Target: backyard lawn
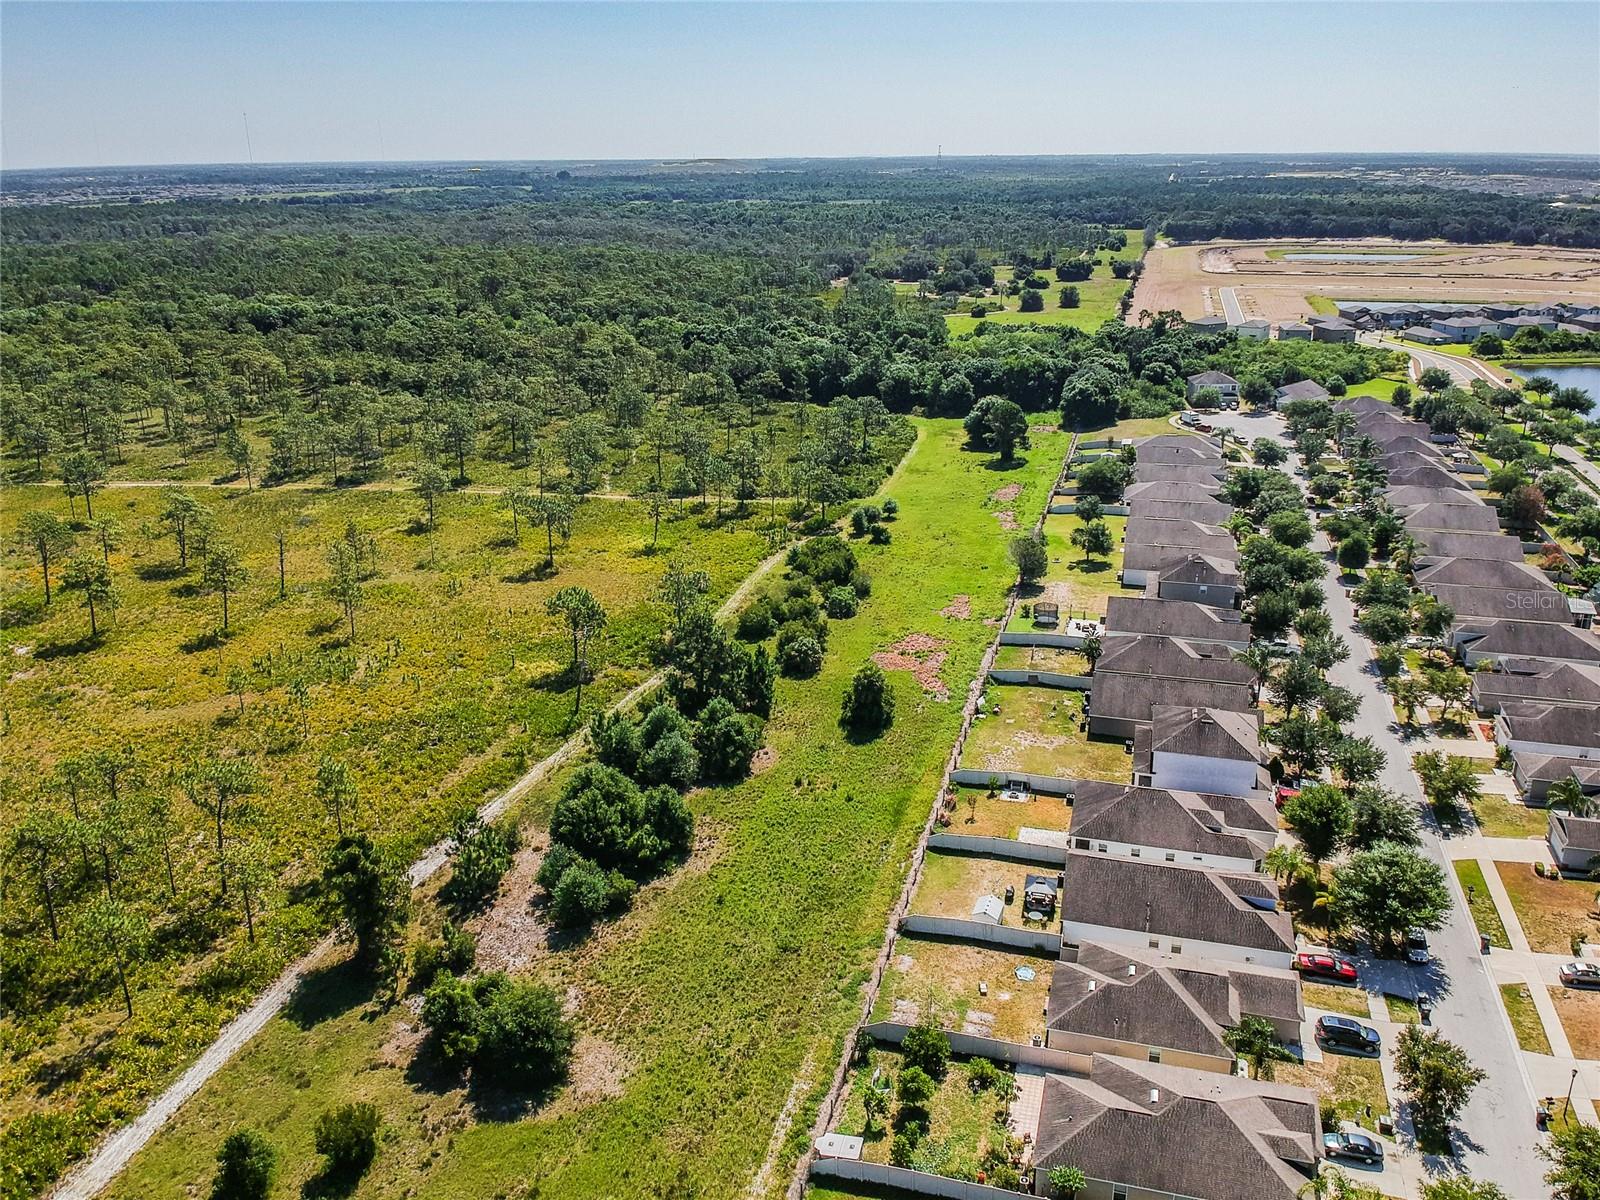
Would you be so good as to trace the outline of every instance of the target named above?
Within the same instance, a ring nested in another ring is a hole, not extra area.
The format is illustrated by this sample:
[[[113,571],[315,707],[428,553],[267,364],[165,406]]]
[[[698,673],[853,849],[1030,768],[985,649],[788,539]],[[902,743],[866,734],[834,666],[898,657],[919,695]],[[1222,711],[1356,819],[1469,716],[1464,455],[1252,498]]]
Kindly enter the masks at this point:
[[[957,791],[956,809],[945,832],[956,834],[1016,839],[1024,827],[1038,830],[1065,831],[1071,826],[1072,806],[1063,798],[1030,793],[1028,800],[1014,801],[988,795],[986,787],[960,787]]]
[[[899,938],[873,1013],[873,1020],[891,1020],[914,1024],[928,1016],[929,1005],[941,1028],[1024,1043],[1034,1034],[1044,1034],[1044,1015],[1052,974],[1053,960],[983,947],[907,936]],[[1018,969],[1034,978],[1018,978]]]
[[[1071,541],[1072,533],[1086,523],[1071,514],[1051,514],[1045,518],[1044,527],[1050,563],[1038,590],[1026,589],[1021,593],[1025,603],[1040,600],[1053,601],[1061,605],[1063,621],[1070,614],[1091,613],[1098,617],[1105,616],[1107,596],[1121,594],[1123,589],[1118,577],[1124,558],[1123,540],[1127,519],[1121,516],[1109,516],[1102,518],[1113,539],[1113,549],[1108,556],[1087,558]],[[1012,629],[1025,630],[1033,628],[1032,622],[1023,618],[1013,621]]]
[[[1089,674],[1089,663],[1081,651],[1056,647],[1003,645],[998,648],[993,664],[995,669],[1043,672],[1081,676]]]
[[[974,903],[982,896],[990,895],[1003,898],[1008,886],[1014,889],[1014,900],[1003,909],[1001,924],[1020,927],[1027,925],[1022,916],[1022,900],[1027,874],[1045,873],[1044,868],[979,856],[929,851],[925,858],[923,872],[910,906],[910,911],[916,914],[966,920],[972,918]]]
[[[1552,985],[1549,990],[1562,1025],[1575,1056],[1584,1059],[1600,1059],[1600,992],[1579,990]]]
[[[1550,1054],[1552,1047],[1534,1004],[1530,990],[1526,983],[1500,984],[1499,990],[1507,1013],[1521,1049],[1533,1053]]]
[[[527,901],[526,875],[481,922],[488,944],[479,957],[552,982],[569,998],[582,1034],[569,1084],[536,1108],[498,1109],[428,1067],[411,1007],[381,1004],[337,970],[317,975],[297,1002],[201,1090],[105,1194],[124,1199],[204,1193],[221,1139],[240,1126],[260,1128],[279,1149],[279,1192],[291,1195],[316,1171],[311,1129],[331,1105],[369,1099],[384,1113],[383,1147],[359,1189],[360,1200],[465,1200],[524,1193],[535,1179],[545,1195],[582,1200],[620,1195],[746,1196],[791,1102],[763,1196],[781,1194],[859,1006],[861,990],[961,718],[961,705],[923,691],[910,671],[888,671],[898,701],[893,728],[869,744],[850,743],[837,728],[840,698],[850,677],[871,654],[919,632],[943,642],[942,677],[956,695],[971,679],[994,632],[980,621],[940,615],[961,594],[980,612],[996,610],[1006,589],[1006,549],[987,501],[997,484],[987,456],[966,452],[959,421],[918,421],[922,439],[888,490],[901,505],[891,545],[855,545],[874,586],[858,617],[833,623],[823,670],[811,680],[781,680],[764,740],[772,766],[738,785],[693,792],[699,844],[689,866],[642,890],[629,914],[576,941],[553,936]],[[1040,434],[1008,481],[1023,485],[1016,512],[1041,512],[1066,447],[1064,434]],[[520,812],[526,844],[541,845],[560,779],[532,794]]]
[[[1040,687],[990,685],[985,694],[988,710],[974,721],[960,761],[961,767],[1004,773],[1007,769],[1074,779],[1088,778],[1124,783],[1131,775],[1131,760],[1121,740],[1092,739],[1081,728],[1084,698],[1082,693]]]
[[[966,1179],[976,1179],[986,1149],[1005,1140],[1009,1104],[991,1091],[973,1091],[962,1065],[951,1061],[947,1074],[927,1106],[931,1120],[926,1134],[918,1145],[911,1166],[915,1169]],[[897,1079],[902,1059],[897,1049],[876,1047],[869,1051],[865,1062],[856,1068],[835,1131],[843,1134],[864,1136],[863,1160],[887,1164],[891,1139],[884,1120],[867,1129],[862,1096],[865,1088]],[[891,1100],[890,1121],[895,1109]]]
[[[1370,1131],[1376,1132],[1377,1118],[1387,1113],[1390,1107],[1378,1059],[1328,1053],[1321,1062],[1277,1064],[1275,1072],[1275,1082],[1305,1087],[1330,1100],[1340,1119],[1354,1121]],[[1371,1115],[1366,1112],[1370,1105]]]
[[[1495,866],[1510,897],[1516,914],[1532,950],[1543,953],[1570,954],[1573,935],[1583,935],[1592,940],[1600,931],[1600,922],[1594,918],[1596,883],[1538,878],[1529,863],[1496,862]]]
[[[1479,933],[1488,936],[1491,946],[1510,949],[1510,942],[1501,917],[1496,908],[1479,864],[1473,859],[1455,860],[1452,864],[1463,892],[1468,898],[1468,906]]]
[[[1359,988],[1317,983],[1302,983],[1302,998],[1306,1006],[1365,1019],[1370,1016],[1367,993]]]

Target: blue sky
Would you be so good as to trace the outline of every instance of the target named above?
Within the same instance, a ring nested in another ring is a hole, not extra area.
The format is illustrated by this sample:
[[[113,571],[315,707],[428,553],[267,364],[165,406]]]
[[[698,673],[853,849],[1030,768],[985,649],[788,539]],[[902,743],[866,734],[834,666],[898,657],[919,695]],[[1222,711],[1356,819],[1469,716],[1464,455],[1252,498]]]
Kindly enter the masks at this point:
[[[993,3],[456,3],[331,3],[46,4],[6,2],[0,12],[0,160],[5,167],[244,161],[246,110],[255,161],[812,156],[875,154],[1009,154],[1402,151],[1600,152],[1600,3]]]

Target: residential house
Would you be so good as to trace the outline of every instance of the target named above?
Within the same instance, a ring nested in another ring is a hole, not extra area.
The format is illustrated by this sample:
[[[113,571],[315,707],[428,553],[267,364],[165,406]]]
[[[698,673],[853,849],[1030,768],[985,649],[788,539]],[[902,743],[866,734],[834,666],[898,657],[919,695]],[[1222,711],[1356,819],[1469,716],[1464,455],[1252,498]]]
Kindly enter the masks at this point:
[[[1517,590],[1489,587],[1469,587],[1457,585],[1430,585],[1422,589],[1441,603],[1449,605],[1458,620],[1496,618],[1524,621],[1549,621],[1565,624],[1578,624],[1571,606],[1582,602],[1571,599],[1553,587],[1548,586]]]
[[[1146,500],[1173,502],[1186,502],[1213,499],[1222,487],[1222,480],[1213,478],[1207,484],[1197,484],[1162,480],[1129,484],[1124,493],[1124,502],[1131,506],[1135,501]]]
[[[1141,728],[1151,726],[1156,708],[1163,706],[1182,706],[1206,712],[1219,711],[1251,715],[1253,722],[1259,718],[1253,677],[1247,682],[1231,682],[1218,679],[1188,678],[1178,675],[1104,673],[1097,663],[1085,709],[1089,732],[1096,736],[1132,739]]]
[[[1497,512],[1488,506],[1463,496],[1462,503],[1436,503],[1402,507],[1396,511],[1409,531],[1427,530],[1456,532],[1499,533],[1501,529]]]
[[[1433,346],[1449,344],[1455,340],[1451,335],[1429,327],[1413,326],[1400,330],[1399,338],[1426,346]]]
[[[1274,392],[1274,407],[1280,407],[1287,403],[1297,400],[1330,400],[1329,392],[1318,383],[1312,380],[1303,380],[1276,388]]]
[[[1525,329],[1533,328],[1554,333],[1559,322],[1552,317],[1546,317],[1523,314],[1508,317],[1500,321],[1501,328],[1509,337]]]
[[[1294,1200],[1317,1170],[1322,1145],[1317,1096],[1307,1089],[1173,1066],[1095,1054],[1087,1078],[1051,1074],[1045,1079],[1034,1149],[1034,1190],[1040,1195],[1054,1195],[1048,1175],[1055,1166],[1075,1166],[1087,1176],[1088,1186],[1076,1192],[1076,1200],[1152,1200],[1181,1197],[1215,1200]]]
[[[1557,865],[1564,871],[1591,874],[1594,869],[1593,862],[1600,854],[1600,818],[1574,816],[1565,810],[1552,809],[1549,814],[1547,840]]]
[[[1208,465],[1150,462],[1138,462],[1134,465],[1132,483],[1137,484],[1156,482],[1171,482],[1202,489],[1210,488],[1213,493],[1221,487],[1221,481],[1217,467]]]
[[[1079,781],[1073,796],[1071,843],[1076,850],[1164,861],[1177,861],[1228,871],[1257,871],[1277,837],[1273,806],[1265,797],[1252,801],[1094,781]],[[1247,814],[1248,827],[1230,825],[1230,811],[1254,804],[1256,810]]]
[[[1487,618],[1459,619],[1452,633],[1453,643],[1459,650],[1468,669],[1475,669],[1480,662],[1502,659],[1538,659],[1553,663],[1600,666],[1600,640],[1589,630],[1550,621],[1510,620]]]
[[[1142,493],[1128,503],[1130,518],[1148,517],[1152,518],[1161,517],[1178,520],[1191,521],[1213,526],[1220,526],[1233,515],[1233,507],[1224,502],[1203,495],[1185,499],[1163,500],[1150,498],[1148,493]]]
[[[1046,1016],[1046,1046],[1084,1055],[1101,1054],[1231,1074],[1238,1060],[1226,1043],[1226,1033],[1249,1015],[1269,1022],[1282,1043],[1299,1044],[1304,1010],[1298,978],[1292,971],[1164,954],[1139,947],[1087,942],[1065,950],[1053,973]]]
[[[1204,388],[1215,388],[1223,401],[1237,401],[1239,397],[1239,383],[1235,378],[1217,370],[1208,370],[1186,377],[1186,399],[1192,402],[1199,391]]]
[[[1268,338],[1270,333],[1270,323],[1264,319],[1254,318],[1235,324],[1230,324],[1228,328],[1240,337],[1258,340],[1264,340]]]
[[[1229,468],[1220,455],[1206,447],[1163,444],[1140,445],[1137,450],[1136,465],[1165,465],[1206,470],[1217,479],[1225,479]]]
[[[1313,333],[1310,325],[1303,322],[1286,322],[1280,324],[1278,328],[1278,340],[1312,340]]]
[[[1235,610],[1186,602],[1157,600],[1133,596],[1112,596],[1108,598],[1105,626],[1105,649],[1109,652],[1116,637],[1155,634],[1197,642],[1217,643],[1234,650],[1245,650],[1251,641],[1251,628]]]
[[[1357,330],[1354,324],[1337,318],[1327,318],[1312,325],[1312,341],[1346,343],[1355,341]]]
[[[1520,539],[1501,533],[1484,533],[1458,532],[1425,529],[1412,531],[1412,537],[1418,544],[1416,559],[1423,560],[1463,559],[1481,561],[1489,560],[1520,563],[1524,560]]]
[[[1219,442],[1207,436],[1195,434],[1160,434],[1147,437],[1135,442],[1136,453],[1141,455],[1147,451],[1172,447],[1216,461],[1222,460],[1222,449]]]
[[[1507,703],[1540,702],[1548,704],[1600,707],[1600,667],[1548,662],[1532,659],[1502,659],[1471,673],[1473,702],[1479,712],[1494,715]]]
[[[1136,728],[1134,746],[1134,782],[1143,786],[1250,798],[1263,788],[1263,755],[1260,738],[1260,709],[1209,708],[1171,703],[1151,705],[1149,724]]]
[[[1176,955],[1285,968],[1292,966],[1296,943],[1290,915],[1280,907],[1278,886],[1269,876],[1070,850],[1065,867],[1066,884],[1061,908],[1063,942],[1081,945],[1085,941],[1136,946]]]
[[[1454,585],[1485,588],[1502,588],[1518,590],[1532,590],[1549,586],[1549,580],[1542,572],[1522,561],[1509,562],[1460,559],[1444,559],[1416,569],[1414,575],[1418,587],[1428,590],[1437,585]]]
[[[1570,779],[1576,781],[1582,792],[1590,797],[1600,792],[1600,755],[1592,757],[1574,757],[1514,751],[1512,757],[1512,777],[1524,801],[1531,806],[1547,804],[1549,789],[1559,782]]]
[[[1226,332],[1228,328],[1228,323],[1225,317],[1213,315],[1187,319],[1185,323],[1189,329],[1197,333],[1208,334],[1218,334]]]
[[[1503,704],[1495,718],[1496,741],[1515,752],[1567,757],[1586,757],[1592,755],[1600,761],[1600,709],[1533,701],[1514,701]]]
[[[1388,470],[1387,483],[1389,488],[1408,487],[1420,487],[1438,489],[1462,488],[1471,491],[1470,484],[1466,484],[1455,474],[1444,466],[1431,464],[1411,466],[1398,470]]]
[[[1176,600],[1227,607],[1237,607],[1242,593],[1242,577],[1233,559],[1197,554],[1176,559],[1164,564],[1146,579],[1145,596],[1166,600]]]
[[[1432,503],[1482,503],[1473,489],[1463,480],[1458,478],[1452,480],[1448,486],[1394,485],[1385,487],[1384,496],[1393,507],[1400,508]]]

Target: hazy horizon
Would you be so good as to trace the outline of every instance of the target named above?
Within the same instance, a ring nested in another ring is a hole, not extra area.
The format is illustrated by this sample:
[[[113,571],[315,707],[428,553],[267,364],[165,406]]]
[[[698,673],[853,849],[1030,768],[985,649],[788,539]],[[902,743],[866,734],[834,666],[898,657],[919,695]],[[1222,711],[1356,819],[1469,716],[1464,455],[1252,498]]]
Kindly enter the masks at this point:
[[[1600,5],[1584,3],[1086,3],[1082,4],[790,3],[206,3],[48,4],[6,3],[0,55],[0,166],[9,169],[256,164],[639,161],[878,158],[981,157],[1455,154],[1600,155]]]

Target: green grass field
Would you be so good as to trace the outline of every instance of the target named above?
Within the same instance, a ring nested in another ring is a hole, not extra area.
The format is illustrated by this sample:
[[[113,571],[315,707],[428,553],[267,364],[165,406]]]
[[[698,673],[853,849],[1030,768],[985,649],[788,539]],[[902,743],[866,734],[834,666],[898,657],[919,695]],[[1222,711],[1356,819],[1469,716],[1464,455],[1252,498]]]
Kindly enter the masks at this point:
[[[1468,906],[1479,933],[1488,936],[1492,946],[1509,949],[1510,942],[1501,917],[1490,894],[1481,867],[1474,859],[1454,860],[1452,865],[1462,888],[1469,898]]]
[[[190,1102],[109,1193],[129,1198],[205,1189],[219,1140],[242,1123],[262,1128],[284,1155],[279,1187],[286,1195],[312,1174],[311,1127],[321,1110],[346,1100],[371,1099],[385,1112],[389,1132],[360,1197],[471,1197],[520,1194],[536,1179],[544,1196],[740,1195],[750,1187],[791,1089],[799,1105],[765,1193],[780,1192],[859,1003],[859,991],[959,724],[961,696],[994,632],[982,620],[999,614],[1011,575],[988,497],[1002,482],[1023,484],[1016,512],[1039,512],[1067,446],[1065,435],[1039,435],[1023,466],[997,474],[986,457],[964,452],[959,422],[929,421],[917,448],[887,491],[902,505],[889,546],[857,546],[875,589],[857,617],[834,624],[823,672],[813,680],[781,682],[766,739],[771,765],[742,785],[692,793],[701,843],[688,867],[644,890],[629,915],[578,944],[550,940],[536,916],[514,902],[486,919],[517,938],[519,970],[554,980],[567,991],[583,1033],[572,1082],[542,1108],[525,1114],[478,1108],[456,1084],[434,1078],[416,1059],[415,1019],[407,1007],[377,1007],[338,970],[327,973]],[[904,672],[890,672],[898,703],[895,726],[875,743],[852,746],[836,728],[845,681],[869,655],[914,633],[929,634],[943,643],[942,678],[954,699],[938,701]],[[530,797],[522,814],[530,844],[538,844],[555,782]],[[970,620],[939,615],[958,593],[972,597]]]
[[[1045,308],[1039,312],[1025,313],[1018,310],[1018,297],[987,297],[981,302],[991,310],[983,320],[1003,325],[1018,324],[1060,325],[1092,331],[1107,321],[1116,319],[1119,301],[1130,286],[1130,281],[1115,279],[1109,264],[1113,260],[1135,261],[1143,255],[1143,229],[1129,229],[1127,245],[1121,250],[1097,252],[1105,261],[1095,267],[1091,279],[1074,284],[1081,292],[1078,308],[1064,309],[1059,306],[1059,291],[1065,284],[1056,281],[1053,272],[1044,272],[1052,283],[1045,293]],[[972,333],[980,320],[964,313],[952,313],[945,316],[951,337]],[[1003,284],[1011,278],[1011,268],[996,268],[996,283]],[[994,303],[1004,303],[1003,311],[993,311]]]

